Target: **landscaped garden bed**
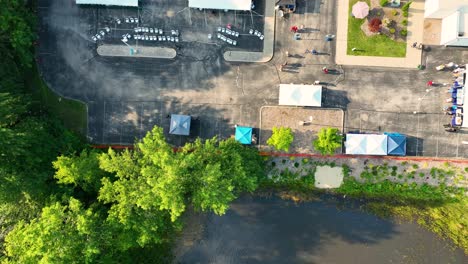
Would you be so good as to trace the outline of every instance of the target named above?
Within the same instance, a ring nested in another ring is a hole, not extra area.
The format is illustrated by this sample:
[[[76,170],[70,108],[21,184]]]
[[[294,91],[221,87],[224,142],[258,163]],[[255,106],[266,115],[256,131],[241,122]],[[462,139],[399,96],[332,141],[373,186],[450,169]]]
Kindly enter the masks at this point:
[[[360,0],[350,0],[349,5],[348,32],[348,40],[347,55],[366,56],[397,57],[406,57],[406,42],[408,19],[408,11],[405,11],[405,5],[409,1],[401,1],[399,7],[395,7],[391,6],[391,0],[387,1],[371,0],[363,0],[369,5],[369,13],[365,18],[361,19],[353,17],[352,12],[352,6]]]

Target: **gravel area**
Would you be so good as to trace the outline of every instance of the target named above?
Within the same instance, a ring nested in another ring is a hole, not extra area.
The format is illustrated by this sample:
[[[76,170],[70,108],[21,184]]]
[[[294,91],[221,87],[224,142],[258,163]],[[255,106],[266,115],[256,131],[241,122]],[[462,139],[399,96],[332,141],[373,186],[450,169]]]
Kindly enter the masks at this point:
[[[266,144],[266,142],[271,136],[273,127],[288,127],[293,130],[294,140],[289,151],[292,153],[318,153],[313,149],[312,142],[316,137],[317,133],[321,128],[328,127],[334,127],[340,129],[342,132],[344,112],[340,109],[311,108],[289,107],[279,107],[265,107],[261,109],[260,136],[259,140],[260,144],[260,149],[263,151],[273,151],[274,149]],[[340,149],[336,152],[341,153]]]

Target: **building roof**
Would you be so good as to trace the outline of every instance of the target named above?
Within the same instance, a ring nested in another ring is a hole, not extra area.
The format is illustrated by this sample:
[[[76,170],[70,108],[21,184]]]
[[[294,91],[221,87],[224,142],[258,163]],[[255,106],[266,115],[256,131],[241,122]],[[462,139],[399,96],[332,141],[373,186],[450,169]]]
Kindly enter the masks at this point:
[[[125,6],[138,7],[138,0],[76,0],[76,4],[81,4],[98,5],[117,6]]]
[[[170,134],[181,135],[189,135],[190,133],[191,117],[187,115],[182,115],[172,114],[171,116],[171,120],[169,132]]]
[[[279,105],[304,106],[316,106],[320,107],[321,105],[322,90],[322,86],[316,85],[289,84],[280,84],[279,101]]]
[[[236,127],[235,136],[235,140],[236,140],[242,144],[251,144],[252,142],[252,134],[253,130],[252,127],[248,127],[238,126]]]
[[[239,10],[243,11],[247,10],[251,10],[251,4],[252,4],[251,0],[189,0],[188,6],[192,8],[212,9],[229,10]]]

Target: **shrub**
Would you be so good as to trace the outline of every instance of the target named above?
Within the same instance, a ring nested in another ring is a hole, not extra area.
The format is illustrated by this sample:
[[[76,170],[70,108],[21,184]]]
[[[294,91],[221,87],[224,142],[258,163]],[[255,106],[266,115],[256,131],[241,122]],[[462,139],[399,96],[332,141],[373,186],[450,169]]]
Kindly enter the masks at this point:
[[[406,12],[409,10],[410,6],[412,3],[412,1],[407,2],[405,5],[403,5],[401,9],[402,9],[403,12],[407,11]]]
[[[373,18],[370,22],[368,26],[369,30],[372,32],[376,32],[380,31],[381,26],[382,22],[379,18]]]
[[[295,162],[294,165],[294,167],[298,168],[300,164],[297,162]]]
[[[402,21],[402,25],[407,26],[408,24],[408,23],[407,19],[405,19]]]
[[[384,25],[388,27],[389,26],[390,26],[392,21],[390,19],[386,18],[384,18],[382,22],[383,22]]]
[[[387,0],[380,0],[380,5],[383,7],[388,4],[389,1]]]
[[[393,11],[392,9],[392,15],[394,16],[398,15],[398,11],[394,9]]]
[[[394,34],[396,30],[394,29],[396,28],[390,28],[389,31],[391,34]]]
[[[407,32],[408,33],[406,29],[403,29],[400,31],[400,35],[403,36],[407,36]]]
[[[276,162],[272,161],[274,162],[271,162],[271,166],[274,167],[276,166]]]
[[[272,136],[267,140],[267,144],[281,151],[282,150],[287,152],[294,139],[294,137],[291,128],[281,127],[273,127],[272,132]]]
[[[376,14],[379,18],[382,14],[379,10]]]
[[[323,155],[330,155],[334,154],[335,150],[341,147],[343,138],[339,133],[340,131],[336,128],[322,128],[318,133],[318,137],[313,143],[314,149],[318,151]]]
[[[403,11],[403,15],[404,17],[408,17],[409,15],[408,11]]]

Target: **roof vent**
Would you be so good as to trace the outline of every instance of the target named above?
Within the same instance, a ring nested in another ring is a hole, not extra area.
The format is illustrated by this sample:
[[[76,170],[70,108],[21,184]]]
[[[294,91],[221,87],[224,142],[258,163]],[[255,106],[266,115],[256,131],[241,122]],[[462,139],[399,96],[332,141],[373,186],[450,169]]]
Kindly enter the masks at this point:
[[[463,32],[459,32],[458,35],[458,37],[462,37],[466,34]]]

